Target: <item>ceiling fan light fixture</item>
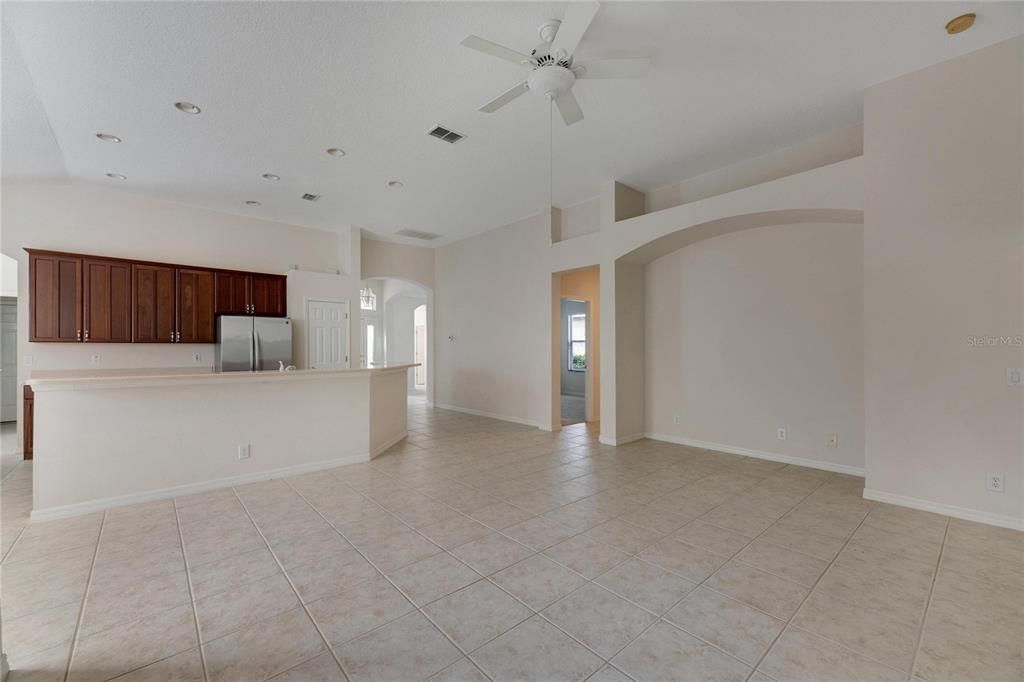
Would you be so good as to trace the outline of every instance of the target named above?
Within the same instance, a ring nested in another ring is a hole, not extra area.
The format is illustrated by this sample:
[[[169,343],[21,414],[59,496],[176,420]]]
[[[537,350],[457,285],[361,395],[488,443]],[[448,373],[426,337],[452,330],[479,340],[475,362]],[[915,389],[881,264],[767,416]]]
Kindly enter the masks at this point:
[[[330,148],[326,150],[327,155],[328,154],[335,157],[343,157],[347,154],[343,149],[339,148]]]
[[[392,189],[399,189],[404,187],[404,183],[398,180],[389,180],[386,184],[387,188]]]
[[[116,143],[121,143],[122,139],[115,135],[103,133],[96,133],[95,137],[102,141]]]
[[[281,179],[279,175],[274,174],[270,173],[264,173],[261,177],[265,180],[273,182],[279,181]]]
[[[174,106],[179,110],[186,114],[195,115],[201,113],[201,109],[196,105],[192,103],[184,101],[177,101]]]

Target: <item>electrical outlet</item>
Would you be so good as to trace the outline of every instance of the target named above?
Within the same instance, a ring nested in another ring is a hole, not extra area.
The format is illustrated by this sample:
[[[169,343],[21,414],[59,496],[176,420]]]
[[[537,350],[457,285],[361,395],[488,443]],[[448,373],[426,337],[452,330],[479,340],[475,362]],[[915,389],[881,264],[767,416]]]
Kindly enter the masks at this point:
[[[101,365],[102,358],[100,354],[93,354],[90,359],[90,363],[95,366]]]
[[[784,442],[787,438],[787,431],[785,427],[779,427],[777,430],[777,439]]]
[[[681,423],[681,416],[679,415],[674,415],[673,418],[673,424],[677,425]]]
[[[202,362],[202,354],[200,353],[194,353],[193,352],[192,357],[193,362],[198,364]]]
[[[251,444],[238,445],[238,459],[243,460],[251,458]]]
[[[986,479],[986,488],[988,491],[1001,493],[1005,491],[1004,477],[1002,473],[988,473]]]
[[[839,435],[834,433],[830,437],[828,445],[833,448],[837,448],[839,445]]]
[[[1024,387],[1024,369],[1020,368],[1007,368],[1007,385],[1014,387]]]

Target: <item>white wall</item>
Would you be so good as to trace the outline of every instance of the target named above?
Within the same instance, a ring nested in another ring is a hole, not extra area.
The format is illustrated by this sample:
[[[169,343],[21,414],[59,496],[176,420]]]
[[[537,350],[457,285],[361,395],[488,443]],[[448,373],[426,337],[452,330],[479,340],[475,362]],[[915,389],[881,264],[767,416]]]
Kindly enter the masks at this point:
[[[361,244],[361,270],[363,278],[395,278],[414,282],[429,288],[433,288],[435,279],[434,250],[430,248],[413,246],[367,238],[365,234]]]
[[[545,215],[534,217],[436,249],[435,325],[432,334],[435,341],[435,402],[440,406],[452,406],[550,428],[551,417],[551,277],[547,255],[550,250],[550,225]]]
[[[18,262],[14,259],[4,254],[0,254],[0,296],[9,297],[16,297],[18,294],[17,288],[18,276]]]
[[[755,228],[703,240],[649,263],[646,275],[646,365],[645,380],[646,430],[661,439],[710,444],[808,460],[840,470],[863,470],[862,311],[863,261],[863,226],[846,224],[803,224]],[[777,427],[787,428],[787,441],[776,440]],[[832,433],[839,434],[839,448],[827,447]]]
[[[1024,201],[1022,197],[1024,38],[1017,38],[870,88],[865,96],[865,152],[868,188],[865,215],[865,378],[867,487],[873,496],[975,515],[978,519],[1024,527],[1024,468],[1024,389],[1007,386],[1007,367],[1024,367],[1024,349],[1019,345],[972,346],[971,337],[1024,335]],[[988,472],[1005,474],[1006,493],[986,492],[985,477]]]

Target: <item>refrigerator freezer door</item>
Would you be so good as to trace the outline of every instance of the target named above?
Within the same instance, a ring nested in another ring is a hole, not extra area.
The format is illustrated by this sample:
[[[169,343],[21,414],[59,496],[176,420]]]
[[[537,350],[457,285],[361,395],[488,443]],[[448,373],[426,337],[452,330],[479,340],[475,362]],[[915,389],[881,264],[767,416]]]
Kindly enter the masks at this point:
[[[217,344],[215,348],[215,367],[217,371],[252,371],[254,355],[253,340],[253,318],[245,316],[220,316],[217,321]]]
[[[283,318],[253,317],[255,366],[255,370],[278,370],[282,362],[287,367],[292,361],[292,328],[289,319]]]

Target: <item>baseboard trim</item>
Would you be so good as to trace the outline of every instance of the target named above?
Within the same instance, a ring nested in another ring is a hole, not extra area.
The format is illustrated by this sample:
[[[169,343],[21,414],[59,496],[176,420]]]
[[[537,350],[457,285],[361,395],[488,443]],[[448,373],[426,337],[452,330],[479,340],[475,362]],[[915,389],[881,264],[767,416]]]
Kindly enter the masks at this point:
[[[404,431],[390,439],[371,451],[370,458],[374,458],[381,454],[407,437],[409,432]]]
[[[686,437],[655,433],[647,433],[646,437],[655,440],[704,449],[722,452],[811,468],[861,477],[865,475],[864,468],[786,455],[725,444],[703,441]]]
[[[897,505],[919,510],[936,513],[964,520],[1017,530],[1024,530],[1024,519],[1001,515],[912,497],[865,488],[862,495],[865,499]]]
[[[46,521],[80,515],[118,507],[203,492],[211,490],[317,471],[348,464],[369,462],[369,454],[344,457],[230,477],[221,478],[203,482],[176,486],[127,495],[105,498],[67,505],[31,510],[30,521]]]
[[[599,437],[599,442],[606,445],[617,446],[624,445],[648,437],[643,432],[638,434],[632,434],[620,437],[609,437],[602,434]]]
[[[499,420],[534,427],[543,430],[551,431],[551,427],[542,423],[525,419],[492,413],[448,404],[436,403],[435,408],[450,410],[467,414]]]

